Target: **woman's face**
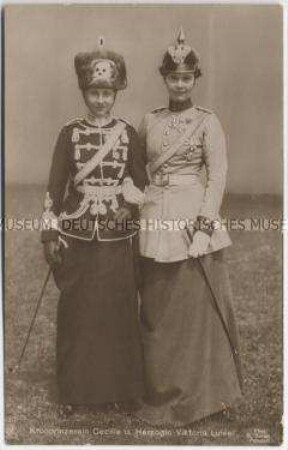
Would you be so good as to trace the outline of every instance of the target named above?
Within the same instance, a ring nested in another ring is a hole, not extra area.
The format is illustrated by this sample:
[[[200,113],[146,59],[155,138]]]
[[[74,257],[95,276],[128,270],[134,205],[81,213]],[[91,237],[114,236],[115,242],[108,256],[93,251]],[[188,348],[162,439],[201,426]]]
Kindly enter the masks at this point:
[[[192,90],[194,86],[195,80],[194,74],[189,72],[185,73],[180,73],[174,72],[176,73],[170,73],[166,75],[165,79],[165,83],[167,87],[169,94],[169,98],[174,101],[181,102],[185,101],[191,97]]]
[[[92,114],[96,117],[104,117],[108,115],[113,106],[115,102],[116,97],[116,93],[113,89],[103,88],[99,88],[91,87],[84,91],[83,94],[84,100],[86,105]]]

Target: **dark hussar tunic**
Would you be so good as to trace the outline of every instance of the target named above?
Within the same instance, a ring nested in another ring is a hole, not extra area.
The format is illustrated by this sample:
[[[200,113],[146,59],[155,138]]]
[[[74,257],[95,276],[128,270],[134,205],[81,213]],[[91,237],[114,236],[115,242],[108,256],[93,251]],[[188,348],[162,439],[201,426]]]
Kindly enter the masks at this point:
[[[121,189],[124,178],[131,177],[138,188],[143,189],[145,182],[145,167],[135,130],[128,124],[118,119],[113,119],[106,126],[98,127],[84,119],[76,119],[65,126],[60,133],[54,153],[45,203],[43,218],[47,224],[42,233],[42,242],[60,238],[63,262],[54,271],[54,278],[61,292],[58,308],[57,331],[57,370],[60,401],[75,404],[93,404],[137,398],[142,395],[142,367],[137,314],[138,310],[132,248],[132,236],[136,234],[132,226],[115,228],[115,215],[120,208],[126,207],[134,218],[137,214],[137,208],[125,202]],[[79,183],[75,185],[75,176],[103,147],[120,123],[122,130],[112,149],[104,158],[102,162]]]

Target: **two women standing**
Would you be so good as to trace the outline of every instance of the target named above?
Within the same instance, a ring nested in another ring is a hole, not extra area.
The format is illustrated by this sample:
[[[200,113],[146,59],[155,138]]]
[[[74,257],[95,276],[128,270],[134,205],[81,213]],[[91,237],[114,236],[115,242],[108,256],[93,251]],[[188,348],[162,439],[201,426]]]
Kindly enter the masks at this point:
[[[169,106],[146,114],[140,130],[140,144],[133,128],[110,114],[118,90],[126,86],[125,62],[118,55],[102,50],[76,57],[75,64],[80,88],[89,111],[88,117],[74,121],[64,127],[58,140],[53,160],[46,202],[46,216],[57,220],[57,229],[43,231],[47,258],[54,266],[54,277],[61,291],[58,313],[57,359],[60,397],[64,402],[82,404],[125,400],[143,396],[143,373],[145,382],[145,401],[137,416],[153,424],[186,424],[229,407],[241,395],[237,335],[228,276],[222,249],[231,243],[225,230],[217,229],[227,167],[224,135],[220,124],[214,113],[192,105],[191,96],[196,79],[201,75],[197,54],[184,42],[184,35],[180,33],[177,43],[166,51],[160,70],[168,91]],[[136,291],[131,240],[134,232],[125,227],[111,233],[109,224],[137,217],[137,205],[141,207],[140,253],[141,259],[140,317],[144,355],[144,369],[141,363],[142,355],[138,325]],[[93,225],[90,234],[83,228],[75,234],[73,225],[78,218],[86,218]],[[205,185],[199,178],[204,166],[207,173]],[[159,227],[159,221],[166,221],[170,229]],[[187,228],[177,227],[181,221],[187,223]],[[150,182],[146,181],[145,164]],[[142,192],[147,183],[145,199]],[[67,181],[70,187],[65,197]]]

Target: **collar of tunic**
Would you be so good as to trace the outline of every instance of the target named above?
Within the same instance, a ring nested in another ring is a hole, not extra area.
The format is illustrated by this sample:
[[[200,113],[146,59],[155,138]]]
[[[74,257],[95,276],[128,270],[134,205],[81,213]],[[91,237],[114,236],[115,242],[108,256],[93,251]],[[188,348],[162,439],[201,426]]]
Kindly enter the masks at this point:
[[[178,112],[183,111],[192,107],[193,106],[192,103],[191,98],[188,98],[188,99],[182,102],[177,102],[170,99],[169,102],[169,110],[173,112]]]
[[[114,118],[110,115],[102,118],[98,118],[88,113],[85,118],[86,122],[91,125],[96,127],[101,128],[106,126],[110,124],[114,121]]]

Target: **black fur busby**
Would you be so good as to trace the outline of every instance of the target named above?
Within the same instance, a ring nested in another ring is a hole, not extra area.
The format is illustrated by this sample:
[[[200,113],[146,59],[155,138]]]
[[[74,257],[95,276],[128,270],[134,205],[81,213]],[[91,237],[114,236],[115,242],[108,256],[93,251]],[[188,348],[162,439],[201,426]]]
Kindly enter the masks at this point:
[[[127,84],[127,78],[125,62],[122,56],[112,51],[103,49],[103,39],[101,42],[100,48],[92,52],[80,53],[75,56],[74,63],[76,72],[78,79],[79,88],[82,90],[92,87],[101,88],[110,88],[116,90],[121,90],[126,88]]]

